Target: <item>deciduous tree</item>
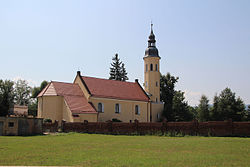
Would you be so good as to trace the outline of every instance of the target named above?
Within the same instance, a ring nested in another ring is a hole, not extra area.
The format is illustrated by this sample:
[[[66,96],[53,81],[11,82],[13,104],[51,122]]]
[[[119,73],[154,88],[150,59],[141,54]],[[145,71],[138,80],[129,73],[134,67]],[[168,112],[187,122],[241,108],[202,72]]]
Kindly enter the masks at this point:
[[[8,115],[9,110],[12,105],[13,105],[14,95],[14,86],[13,88],[14,83],[12,81],[8,80],[2,81],[4,80],[0,80],[0,116],[4,116]]]

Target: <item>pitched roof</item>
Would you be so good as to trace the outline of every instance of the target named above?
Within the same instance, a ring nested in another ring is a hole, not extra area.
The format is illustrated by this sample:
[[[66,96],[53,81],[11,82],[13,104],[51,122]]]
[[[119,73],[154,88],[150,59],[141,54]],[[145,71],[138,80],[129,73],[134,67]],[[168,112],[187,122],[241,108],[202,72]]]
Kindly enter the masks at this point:
[[[53,96],[57,95],[59,96],[63,96],[69,108],[73,114],[80,113],[96,113],[96,111],[92,105],[88,102],[80,88],[78,84],[69,83],[59,82],[52,81],[41,93],[39,93],[38,97],[45,96]]]
[[[89,90],[92,96],[95,97],[108,98],[126,100],[146,101],[149,101],[149,98],[139,84],[135,82],[128,82],[112,80],[90,77],[82,76],[82,78]]]

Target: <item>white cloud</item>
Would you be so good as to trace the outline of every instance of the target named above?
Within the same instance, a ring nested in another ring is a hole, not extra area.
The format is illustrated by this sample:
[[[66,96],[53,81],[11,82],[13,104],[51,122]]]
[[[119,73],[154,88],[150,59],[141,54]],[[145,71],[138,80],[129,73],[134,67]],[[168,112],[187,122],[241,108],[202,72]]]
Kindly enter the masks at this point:
[[[188,102],[189,105],[194,106],[199,104],[199,101],[202,95],[202,94],[201,92],[197,92],[189,90],[185,90],[184,93],[185,91],[185,97]]]

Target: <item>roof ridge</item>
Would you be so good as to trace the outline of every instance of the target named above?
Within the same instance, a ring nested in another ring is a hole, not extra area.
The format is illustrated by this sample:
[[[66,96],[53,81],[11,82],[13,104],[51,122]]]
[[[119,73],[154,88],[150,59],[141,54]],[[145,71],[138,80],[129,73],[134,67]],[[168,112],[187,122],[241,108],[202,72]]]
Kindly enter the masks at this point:
[[[126,81],[112,80],[104,78],[100,78],[87,76],[80,76],[83,77],[90,78],[103,80],[110,81],[118,82],[127,83],[131,83],[135,84],[137,82]]]
[[[74,85],[78,85],[79,84],[67,82],[57,81],[52,81],[50,82],[59,83],[70,84]]]

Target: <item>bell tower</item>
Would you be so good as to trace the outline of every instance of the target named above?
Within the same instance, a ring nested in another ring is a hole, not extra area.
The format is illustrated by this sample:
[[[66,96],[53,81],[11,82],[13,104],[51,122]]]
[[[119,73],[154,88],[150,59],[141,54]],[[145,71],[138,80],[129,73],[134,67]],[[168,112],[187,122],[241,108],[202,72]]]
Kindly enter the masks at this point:
[[[154,102],[159,103],[160,101],[160,73],[159,69],[160,69],[159,63],[160,59],[158,52],[158,50],[156,47],[155,42],[156,44],[155,36],[153,32],[153,24],[151,24],[151,32],[149,36],[148,42],[148,46],[146,50],[145,51],[145,56],[143,57],[144,63],[144,89],[147,93],[149,96],[151,101]]]

